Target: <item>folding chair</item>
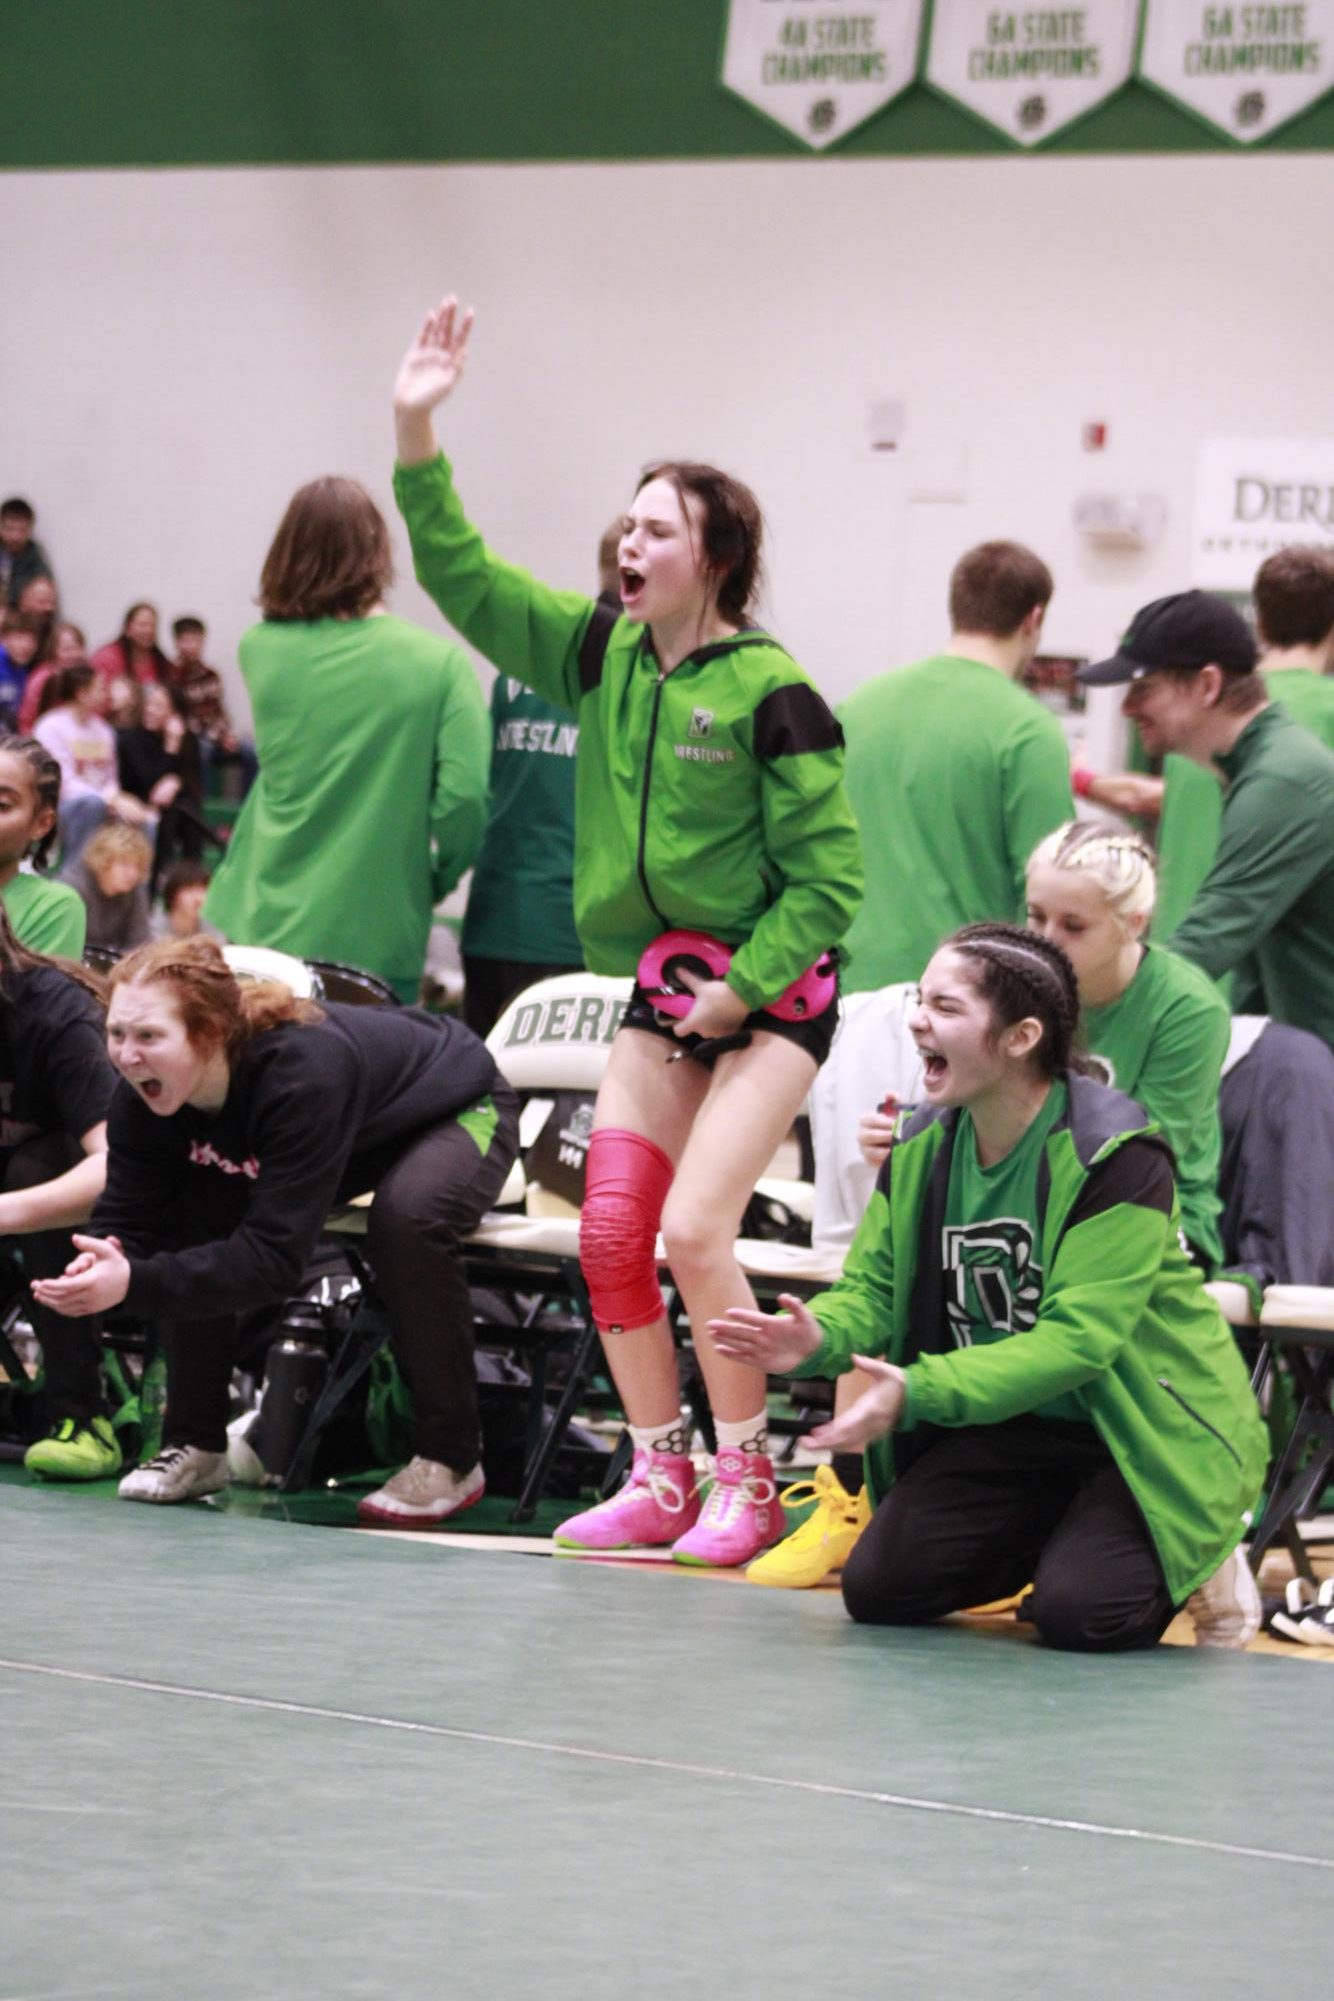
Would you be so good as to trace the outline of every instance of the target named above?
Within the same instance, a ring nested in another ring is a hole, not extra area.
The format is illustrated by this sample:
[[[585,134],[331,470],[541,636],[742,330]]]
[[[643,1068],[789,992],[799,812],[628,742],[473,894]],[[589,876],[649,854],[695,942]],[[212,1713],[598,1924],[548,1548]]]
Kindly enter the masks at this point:
[[[1250,1539],[1250,1561],[1255,1569],[1275,1540],[1284,1540],[1298,1574],[1314,1585],[1316,1581],[1299,1524],[1314,1511],[1334,1469],[1334,1287],[1275,1285],[1266,1290],[1259,1318],[1261,1348],[1255,1374],[1261,1381],[1281,1356],[1299,1398],[1293,1428],[1274,1468],[1266,1505]]]

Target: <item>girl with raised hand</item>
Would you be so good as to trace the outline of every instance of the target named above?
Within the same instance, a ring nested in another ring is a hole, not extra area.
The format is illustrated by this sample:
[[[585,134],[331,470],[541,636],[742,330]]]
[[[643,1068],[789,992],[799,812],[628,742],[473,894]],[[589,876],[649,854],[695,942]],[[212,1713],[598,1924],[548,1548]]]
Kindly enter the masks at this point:
[[[737,481],[705,464],[661,462],[643,474],[624,520],[618,555],[622,614],[576,593],[553,591],[492,554],[464,514],[430,416],[458,385],[473,319],[450,298],[428,317],[404,359],[396,384],[397,498],[408,525],[418,577],[451,622],[502,671],[579,714],[574,914],[590,971],[626,976],[658,937],[680,927],[710,934],[733,951],[725,976],[686,980],[695,997],[685,1017],[664,1023],[638,988],[613,1045],[588,1156],[580,1258],[635,1447],[629,1480],[612,1499],[564,1524],[557,1542],[576,1551],[667,1543],[681,1562],[742,1565],[783,1531],[767,1444],[763,1371],[698,1343],[719,1441],[713,1484],[701,1510],[684,1430],[673,1345],[655,1268],[658,1227],[693,1327],[754,1300],[732,1250],[752,1187],[788,1128],[832,1039],[836,1007],[788,1022],[763,1011],[840,939],[859,900],[861,873],[856,828],[842,788],[842,732],[806,675],[749,617],[759,571],[761,520],[753,495]]]
[[[861,1369],[866,1392],[811,1439],[836,1451],[862,1449],[875,1512],[843,1569],[843,1599],[857,1621],[916,1625],[1030,1588],[1019,1609],[1050,1646],[1101,1652],[1153,1645],[1186,1603],[1202,1645],[1243,1646],[1259,1628],[1260,1600],[1239,1545],[1265,1471],[1265,1432],[1231,1334],[1181,1247],[1170,1149],[1136,1104],[1069,1067],[1079,999],[1071,963],[1050,941],[1008,925],[969,925],[931,958],[911,1028],[924,1060],[926,1104],[889,1155],[837,1286],[781,1316],[734,1310],[709,1328],[723,1354],[766,1370],[821,1377]]]
[[[1183,1232],[1194,1258],[1209,1275],[1222,1263],[1218,1182],[1220,1160],[1219,1085],[1230,1037],[1231,1015],[1220,991],[1202,971],[1175,953],[1144,941],[1155,903],[1155,863],[1152,850],[1141,836],[1099,824],[1070,821],[1045,838],[1030,857],[1027,873],[1028,927],[1062,947],[1076,972],[1082,1015],[1082,1041],[1103,1080],[1144,1107],[1174,1151]]]
[[[107,1118],[116,1080],[105,1053],[103,1013],[93,977],[52,961],[20,944],[6,912],[0,909],[0,1239],[13,1239],[34,1290],[32,1326],[41,1346],[49,1432],[24,1454],[27,1468],[53,1480],[82,1480],[109,1476],[119,1470],[122,1456],[106,1409],[100,1363],[100,1328],[95,1325],[70,1326],[41,1303],[39,1282],[63,1271],[71,1255],[70,1226],[86,1222],[106,1179]],[[0,751],[0,829],[7,817],[4,803],[22,755]]]
[[[167,1504],[209,1494],[226,1485],[228,1394],[244,1316],[279,1307],[296,1293],[333,1201],[373,1190],[367,1244],[414,1406],[415,1454],[410,1464],[358,1505],[362,1521],[393,1526],[433,1526],[479,1501],[484,1493],[469,1294],[458,1247],[499,1192],[517,1148],[517,1103],[483,1044],[457,1021],[412,1010],[300,1002],[279,982],[239,984],[214,941],[200,938],[149,945],[115,965],[110,980],[107,1043],[120,1078],[110,1113],[110,1168],[105,1192],[65,1274],[34,1286],[34,1296],[58,1313],[76,1318],[124,1303],[157,1321],[168,1364],[163,1450],[120,1484],[123,1498]]]

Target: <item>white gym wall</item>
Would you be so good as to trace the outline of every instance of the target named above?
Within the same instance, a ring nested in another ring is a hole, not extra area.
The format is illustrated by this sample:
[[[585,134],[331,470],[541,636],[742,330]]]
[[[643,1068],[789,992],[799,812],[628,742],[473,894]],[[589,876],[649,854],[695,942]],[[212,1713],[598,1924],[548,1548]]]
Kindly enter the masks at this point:
[[[209,619],[212,655],[230,671],[269,537],[292,488],[326,469],[360,476],[390,509],[390,382],[399,352],[424,307],[446,286],[476,303],[479,319],[469,376],[442,424],[468,506],[494,546],[561,585],[592,587],[597,537],[650,455],[701,455],[740,472],[757,490],[770,522],[768,622],[835,700],[868,675],[933,649],[945,635],[945,581],[955,555],[984,536],[1013,535],[1040,550],[1058,577],[1046,650],[1079,654],[1109,647],[1138,602],[1186,583],[1195,450],[1206,435],[1328,432],[1334,271],[1312,232],[1331,188],[1328,156],[1312,155],[812,160],[773,162],[7,174],[11,243],[0,486],[34,498],[71,615],[101,644],[135,597]],[[1169,509],[1162,541],[1146,553],[1095,554],[1074,531],[1073,500],[1088,490],[1162,493]],[[872,454],[866,426],[871,402],[898,398],[907,416],[902,449]],[[395,609],[435,627],[440,619],[410,578],[403,536]],[[1087,420],[1110,426],[1104,452],[1080,448]]]

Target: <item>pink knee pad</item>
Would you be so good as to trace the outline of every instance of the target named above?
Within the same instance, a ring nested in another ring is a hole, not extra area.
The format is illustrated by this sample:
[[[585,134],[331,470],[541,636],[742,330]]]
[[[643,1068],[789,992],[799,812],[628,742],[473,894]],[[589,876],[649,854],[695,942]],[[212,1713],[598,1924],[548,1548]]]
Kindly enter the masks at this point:
[[[655,1242],[666,1196],[675,1172],[671,1161],[659,1147],[645,1137],[626,1130],[609,1128],[594,1131],[587,1152],[584,1199],[580,1225],[580,1259],[596,1324],[602,1333],[621,1333],[650,1325],[664,1315],[665,1307],[657,1277]]]

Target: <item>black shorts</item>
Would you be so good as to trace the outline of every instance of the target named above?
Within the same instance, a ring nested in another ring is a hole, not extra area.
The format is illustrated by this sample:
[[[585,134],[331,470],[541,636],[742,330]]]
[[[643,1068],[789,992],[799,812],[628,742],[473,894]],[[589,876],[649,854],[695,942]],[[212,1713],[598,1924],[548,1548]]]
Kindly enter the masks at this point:
[[[817,1016],[788,1021],[762,1011],[751,1012],[739,1027],[745,1030],[769,1033],[790,1041],[806,1051],[819,1067],[828,1057],[839,1019],[839,1005],[836,1001]],[[707,1040],[695,1033],[682,1038],[676,1035],[670,1018],[658,1016],[651,999],[636,980],[630,1000],[620,1026],[656,1035],[680,1049],[693,1053]],[[711,1068],[713,1059],[705,1056],[702,1060]]]

